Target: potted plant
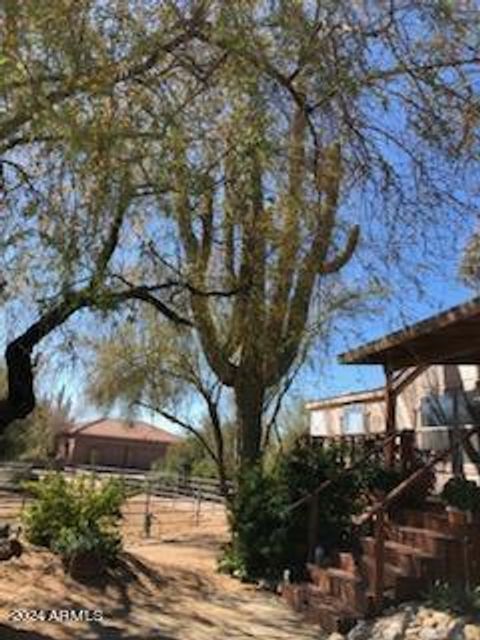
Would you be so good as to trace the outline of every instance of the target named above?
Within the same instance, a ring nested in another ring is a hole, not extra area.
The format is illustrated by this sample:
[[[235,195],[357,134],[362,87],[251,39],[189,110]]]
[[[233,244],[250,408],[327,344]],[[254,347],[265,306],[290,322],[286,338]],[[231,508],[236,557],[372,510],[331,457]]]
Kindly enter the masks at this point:
[[[62,529],[59,536],[54,545],[54,550],[61,555],[63,564],[67,573],[77,580],[90,580],[102,574],[107,566],[111,565],[117,554],[120,544],[120,538],[113,533],[102,531],[97,528],[79,527],[81,528],[66,528]]]
[[[474,481],[470,481],[463,477],[454,477],[449,480],[444,487],[441,496],[445,504],[448,515],[449,523],[454,526],[464,526],[470,523],[477,517],[480,512],[480,488]]]

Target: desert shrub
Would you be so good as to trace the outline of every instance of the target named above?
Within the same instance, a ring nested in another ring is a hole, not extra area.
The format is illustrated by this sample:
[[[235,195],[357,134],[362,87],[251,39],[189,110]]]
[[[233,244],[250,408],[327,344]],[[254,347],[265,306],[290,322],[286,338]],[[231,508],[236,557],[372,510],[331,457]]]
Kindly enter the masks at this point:
[[[112,559],[120,547],[120,537],[118,531],[118,523],[121,516],[121,506],[125,496],[124,488],[121,482],[114,480],[100,482],[93,476],[85,476],[69,481],[61,473],[51,473],[40,481],[27,484],[27,488],[34,498],[33,502],[25,510],[23,516],[26,537],[31,543],[46,547],[60,554],[71,554],[75,548],[92,549],[100,553],[106,553],[108,559]]]
[[[436,609],[460,615],[476,615],[480,614],[480,585],[468,588],[463,588],[457,585],[452,585],[447,582],[436,581],[425,595],[426,604]]]
[[[264,472],[260,466],[255,466],[244,473],[239,483],[237,491],[230,504],[229,514],[232,533],[232,544],[226,549],[220,567],[244,578],[272,577],[284,560],[287,541],[286,534],[285,508],[287,499],[274,475]]]
[[[449,506],[455,507],[464,511],[480,512],[480,487],[474,482],[461,477],[454,477],[449,480],[444,487],[441,496],[444,502]]]
[[[58,536],[54,541],[52,545],[53,551],[61,555],[66,562],[69,562],[72,557],[78,554],[91,553],[101,558],[105,565],[112,564],[115,560],[121,547],[121,538],[117,531],[112,530],[107,531],[80,525],[72,528],[65,527],[61,529]]]
[[[288,507],[301,498],[308,495],[325,480],[338,477],[344,468],[337,450],[333,447],[325,450],[310,447],[306,441],[299,440],[287,453],[279,458],[276,464],[266,470],[258,466],[243,472],[235,495],[230,504],[229,512],[232,535],[232,542],[225,550],[220,561],[220,568],[247,579],[268,578],[279,578],[285,568],[290,569],[293,578],[301,576],[307,558],[309,507],[305,504],[292,511]],[[334,548],[341,548],[350,535],[351,517],[358,509],[357,500],[357,481],[354,475],[348,475],[336,481],[321,495],[319,515],[319,543],[327,553]]]
[[[74,525],[76,518],[76,508],[71,496],[72,488],[68,484],[64,476],[60,474],[50,474],[38,481],[25,483],[26,490],[33,496],[34,500],[24,511],[22,518],[26,536],[31,543],[39,546],[50,547],[52,543],[57,537],[62,527]]]

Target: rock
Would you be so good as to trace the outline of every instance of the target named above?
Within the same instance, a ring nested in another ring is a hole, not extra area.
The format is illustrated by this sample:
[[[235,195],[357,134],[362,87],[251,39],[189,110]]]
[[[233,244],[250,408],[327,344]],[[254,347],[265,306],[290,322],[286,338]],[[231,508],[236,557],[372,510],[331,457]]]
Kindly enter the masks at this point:
[[[370,636],[370,625],[366,621],[362,620],[357,623],[353,629],[348,633],[347,640],[367,640]]]
[[[434,611],[430,617],[429,622],[429,626],[437,628],[441,627],[446,628],[450,627],[455,620],[450,614],[444,612],[438,611]]]
[[[424,626],[418,630],[418,640],[459,640],[463,638],[462,631],[463,624],[462,620],[458,620],[449,615],[442,612],[436,612],[431,617],[427,619],[428,625]]]
[[[406,611],[401,611],[382,619],[378,620],[373,626],[371,632],[371,640],[402,640],[404,636],[404,633],[411,617]]]
[[[418,636],[419,640],[448,640],[448,631],[443,628],[438,628],[427,626],[429,627],[424,627],[418,632]]]
[[[464,626],[463,632],[464,640],[480,640],[480,625],[476,624],[468,624]]]

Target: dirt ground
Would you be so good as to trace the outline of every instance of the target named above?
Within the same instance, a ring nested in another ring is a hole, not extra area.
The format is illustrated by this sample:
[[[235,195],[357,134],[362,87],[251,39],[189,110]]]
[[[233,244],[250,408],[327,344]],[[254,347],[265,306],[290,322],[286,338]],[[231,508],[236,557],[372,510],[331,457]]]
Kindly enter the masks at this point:
[[[224,511],[220,506],[202,505],[199,514],[198,506],[187,500],[181,503],[157,499],[147,507],[155,514],[150,539],[143,538],[143,520],[140,507],[145,508],[144,497],[140,497],[134,505],[128,505],[125,514],[126,547],[121,565],[110,575],[92,585],[81,584],[66,576],[57,557],[43,550],[28,547],[21,558],[0,564],[0,640],[134,640],[241,640],[255,638],[262,640],[318,640],[321,636],[316,628],[305,625],[275,596],[216,573],[216,557],[221,543],[227,534]],[[13,518],[14,509],[10,498],[8,516]],[[0,507],[7,504],[6,496],[0,496]]]

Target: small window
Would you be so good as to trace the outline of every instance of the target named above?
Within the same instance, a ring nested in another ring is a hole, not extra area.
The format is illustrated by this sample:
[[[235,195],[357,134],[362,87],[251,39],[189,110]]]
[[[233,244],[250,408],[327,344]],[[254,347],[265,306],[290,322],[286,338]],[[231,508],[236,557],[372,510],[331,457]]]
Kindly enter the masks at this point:
[[[342,418],[342,430],[343,434],[351,435],[365,433],[365,417],[363,405],[359,404],[353,404],[344,408]]]
[[[447,426],[456,424],[461,425],[466,425],[478,422],[479,416],[479,405],[476,390],[472,391],[450,391],[441,395],[431,394],[421,400],[421,420],[422,426],[430,427]]]
[[[312,410],[310,418],[310,435],[315,437],[319,437],[328,435],[328,420],[327,411],[323,410]]]

